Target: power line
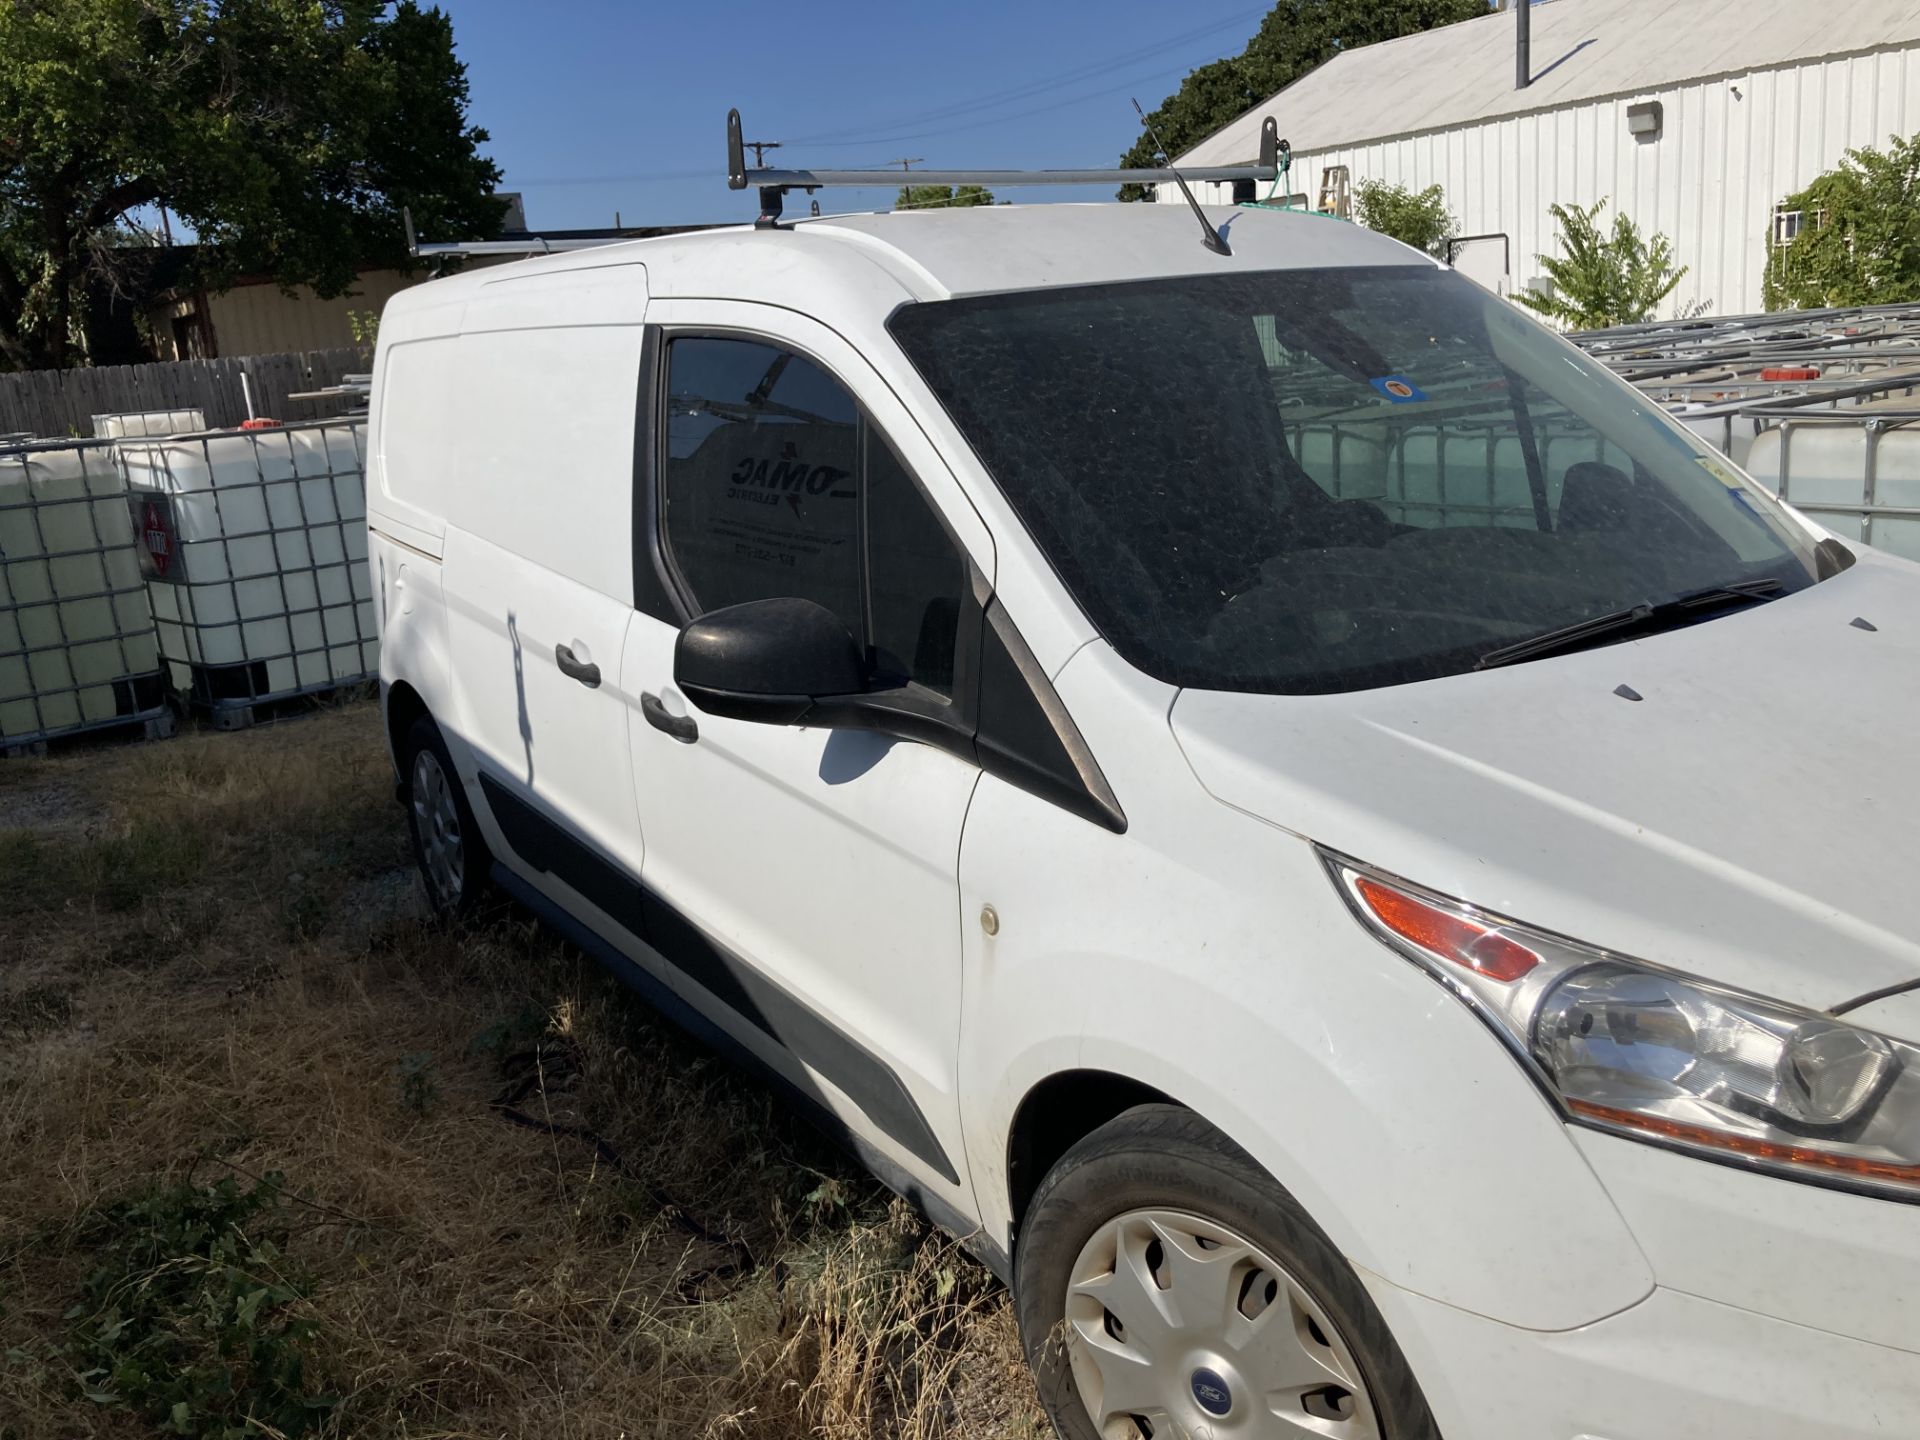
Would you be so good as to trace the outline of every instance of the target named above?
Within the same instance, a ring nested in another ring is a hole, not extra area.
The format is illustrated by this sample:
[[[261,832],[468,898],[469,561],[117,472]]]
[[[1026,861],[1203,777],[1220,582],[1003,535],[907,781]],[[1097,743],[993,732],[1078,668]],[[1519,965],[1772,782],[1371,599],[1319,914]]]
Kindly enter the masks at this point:
[[[1055,72],[1023,84],[911,115],[888,123],[859,129],[890,129],[922,125],[1013,102],[1120,69],[1150,57],[1161,56],[1168,49],[1226,29],[1238,27],[1257,16],[1264,16],[1269,6],[1260,6],[1113,56],[1062,71]],[[790,143],[823,146],[847,139],[859,144],[860,130],[850,128],[797,137]],[[866,143],[888,143],[884,140],[870,140]]]
[[[863,135],[851,128],[777,142],[760,142],[770,148],[775,143],[829,150],[861,148],[941,137],[1027,119],[1102,98],[1189,67],[1158,65],[1151,71],[1134,74],[1114,85],[1019,110],[943,127],[937,121],[1000,108],[1010,103],[1105,75],[1176,46],[1265,15],[1268,6],[1261,6],[1099,61],[1089,63],[1030,82],[927,111],[892,122],[901,126],[935,124],[935,128],[897,134]],[[661,183],[714,176],[715,168],[608,175],[513,178],[512,185],[523,189]]]
[[[1132,76],[1112,86],[1033,107],[940,129],[837,144],[813,144],[816,149],[845,149],[958,134],[1021,120],[1092,101],[1123,91],[1151,79],[1173,73],[1163,67],[1146,74]],[[510,178],[511,186],[524,189],[623,184],[646,184],[717,176],[718,166],[695,170],[638,172],[625,174],[568,177]],[[889,160],[880,163],[889,167],[899,161]],[[787,145],[799,145],[799,141],[788,141]],[[878,165],[853,168],[882,168]]]
[[[819,149],[842,149],[896,143],[948,136],[991,127],[1056,111],[1129,90],[1146,81],[1177,72],[1183,66],[1170,71],[1164,66],[1146,73],[1132,76],[1111,86],[1021,110],[930,130],[873,137],[863,141],[814,145]]]

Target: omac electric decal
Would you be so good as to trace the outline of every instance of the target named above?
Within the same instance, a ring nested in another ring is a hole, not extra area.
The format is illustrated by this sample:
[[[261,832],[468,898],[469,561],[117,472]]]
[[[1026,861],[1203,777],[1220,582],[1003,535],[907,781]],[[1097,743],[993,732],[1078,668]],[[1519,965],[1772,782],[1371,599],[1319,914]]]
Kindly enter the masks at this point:
[[[797,501],[802,495],[835,499],[856,499],[856,490],[841,483],[851,479],[850,471],[825,464],[812,465],[792,452],[795,448],[789,444],[786,456],[777,460],[749,455],[741,457],[729,477],[728,499],[760,504],[778,504],[783,496]]]
[[[749,453],[739,457],[727,474],[722,495],[728,507],[726,515],[715,515],[711,533],[729,543],[738,559],[790,569],[808,569],[853,540],[857,527],[857,506],[833,503],[858,499],[850,469],[808,460],[791,440],[783,444],[778,458]]]

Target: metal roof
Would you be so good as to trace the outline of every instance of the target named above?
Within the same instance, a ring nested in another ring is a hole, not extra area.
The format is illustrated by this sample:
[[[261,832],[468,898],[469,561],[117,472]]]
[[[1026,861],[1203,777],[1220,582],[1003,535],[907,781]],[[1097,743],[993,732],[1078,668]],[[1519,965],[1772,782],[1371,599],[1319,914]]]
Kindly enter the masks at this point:
[[[1208,165],[1240,163],[1256,154],[1261,122],[1271,114],[1296,151],[1312,152],[1613,97],[1650,93],[1674,85],[1847,54],[1920,45],[1920,0],[1601,0],[1555,0],[1534,5],[1531,17],[1532,85],[1514,88],[1516,19],[1504,11],[1340,54],[1178,157],[1178,164]]]

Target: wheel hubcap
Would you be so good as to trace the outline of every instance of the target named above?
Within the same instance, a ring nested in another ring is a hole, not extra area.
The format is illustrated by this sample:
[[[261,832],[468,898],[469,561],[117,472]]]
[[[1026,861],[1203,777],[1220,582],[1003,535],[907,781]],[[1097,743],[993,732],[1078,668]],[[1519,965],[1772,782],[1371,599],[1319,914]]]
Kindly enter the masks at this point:
[[[1320,1303],[1295,1276],[1231,1228],[1175,1211],[1143,1210],[1126,1213],[1102,1226],[1083,1247],[1070,1275],[1066,1313],[1069,1356],[1080,1397],[1105,1440],[1187,1440],[1191,1437],[1321,1437],[1325,1440],[1378,1440],[1382,1432],[1352,1350]]]
[[[459,817],[450,782],[435,753],[423,749],[414,760],[411,778],[411,811],[420,848],[424,877],[437,905],[448,909],[459,902],[464,881],[464,854]]]

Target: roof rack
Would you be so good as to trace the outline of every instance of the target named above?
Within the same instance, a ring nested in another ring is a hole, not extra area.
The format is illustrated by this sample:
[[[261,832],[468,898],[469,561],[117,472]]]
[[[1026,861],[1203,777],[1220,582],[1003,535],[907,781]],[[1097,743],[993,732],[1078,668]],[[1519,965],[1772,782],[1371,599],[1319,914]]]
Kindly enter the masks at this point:
[[[537,255],[594,248],[620,242],[630,236],[567,237],[551,239],[537,235],[485,241],[423,242],[418,240],[409,208],[402,207],[402,221],[409,256],[418,259],[496,255]]]
[[[1234,200],[1253,200],[1255,183],[1275,180],[1281,172],[1282,157],[1292,154],[1288,142],[1279,138],[1274,120],[1268,116],[1262,124],[1259,160],[1253,165],[1203,167],[1065,170],[836,170],[784,169],[747,166],[740,111],[731,108],[727,118],[728,184],[730,189],[758,188],[761,210],[755,228],[776,228],[783,211],[783,196],[790,190],[812,192],[823,187],[872,186],[891,187],[901,184],[904,172],[907,184],[1008,186],[1199,181],[1232,182],[1236,189]]]

